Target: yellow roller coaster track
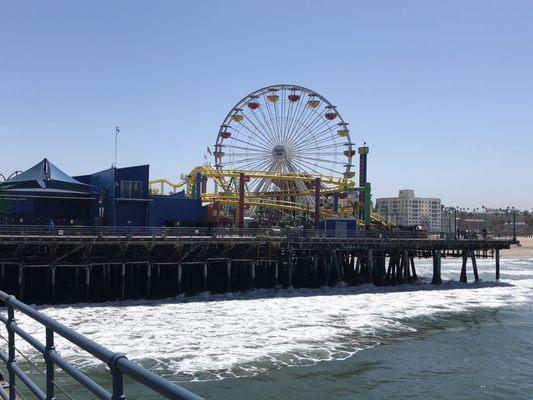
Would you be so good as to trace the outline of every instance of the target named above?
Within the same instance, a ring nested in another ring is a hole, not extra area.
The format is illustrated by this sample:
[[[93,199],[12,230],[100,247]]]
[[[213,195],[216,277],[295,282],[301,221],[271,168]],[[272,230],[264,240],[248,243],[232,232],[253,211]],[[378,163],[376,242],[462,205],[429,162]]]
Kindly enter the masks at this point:
[[[321,195],[331,195],[355,188],[355,183],[349,179],[304,173],[273,172],[269,171],[250,171],[228,170],[220,171],[208,166],[198,166],[190,172],[184,180],[178,183],[173,182],[167,179],[157,179],[149,181],[150,189],[153,194],[161,193],[164,184],[168,185],[175,191],[182,187],[187,187],[191,196],[192,187],[195,183],[195,178],[199,173],[204,177],[212,179],[225,191],[217,194],[205,193],[201,195],[202,201],[208,203],[215,203],[238,206],[238,194],[231,189],[231,180],[239,177],[243,172],[248,179],[265,179],[291,181],[299,181],[313,184],[316,178],[320,178],[321,184],[325,186],[321,191]],[[246,193],[244,202],[244,206],[271,208],[286,211],[295,211],[313,214],[314,210],[301,203],[278,199],[278,197],[285,198],[289,197],[314,196],[314,189],[303,191],[289,191]],[[341,207],[338,212],[323,208],[320,213],[322,217],[352,217],[358,213],[353,207]],[[372,212],[371,217],[372,224],[388,228],[393,228],[395,224]],[[153,186],[161,184],[161,190]],[[364,224],[359,219],[358,224]]]

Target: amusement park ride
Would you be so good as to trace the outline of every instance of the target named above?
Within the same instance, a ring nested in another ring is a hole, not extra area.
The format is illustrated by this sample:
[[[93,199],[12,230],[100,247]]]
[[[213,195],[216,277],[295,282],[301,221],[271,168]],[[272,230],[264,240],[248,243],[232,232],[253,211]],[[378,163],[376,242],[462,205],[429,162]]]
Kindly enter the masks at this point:
[[[300,86],[283,84],[262,88],[246,96],[233,107],[224,120],[218,133],[212,154],[215,166],[205,165],[197,167],[177,183],[164,179],[150,180],[151,193],[163,195],[165,186],[169,186],[173,192],[183,187],[190,198],[198,198],[212,207],[213,221],[220,224],[235,224],[243,228],[245,220],[249,226],[289,226],[318,227],[322,218],[355,218],[360,225],[368,227],[376,226],[391,228],[391,224],[371,212],[371,186],[366,180],[366,161],[368,146],[359,147],[360,162],[359,185],[354,182],[355,175],[353,161],[356,153],[347,124],[334,105],[315,91]],[[207,185],[210,178],[215,185]]]

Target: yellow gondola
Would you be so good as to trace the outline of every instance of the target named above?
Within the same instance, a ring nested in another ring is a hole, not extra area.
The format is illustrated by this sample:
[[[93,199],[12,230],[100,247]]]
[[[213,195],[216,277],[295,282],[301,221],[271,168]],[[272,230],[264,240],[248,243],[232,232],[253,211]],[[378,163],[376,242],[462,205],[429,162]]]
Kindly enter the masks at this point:
[[[240,114],[236,114],[231,117],[233,121],[238,122],[239,122],[243,121],[244,117],[244,116]]]
[[[279,100],[279,96],[274,94],[267,96],[267,100],[273,103],[277,102]]]
[[[215,153],[214,151],[214,155],[216,158],[220,158],[224,157],[225,153],[221,151],[216,151]]]
[[[350,131],[346,129],[342,129],[337,131],[338,136],[343,137],[347,137],[349,132]]]
[[[346,172],[342,175],[344,175],[344,178],[349,179],[353,178],[355,176],[355,172],[349,171],[351,172]]]
[[[317,100],[310,100],[307,102],[307,106],[311,108],[315,108],[319,106],[320,102]]]

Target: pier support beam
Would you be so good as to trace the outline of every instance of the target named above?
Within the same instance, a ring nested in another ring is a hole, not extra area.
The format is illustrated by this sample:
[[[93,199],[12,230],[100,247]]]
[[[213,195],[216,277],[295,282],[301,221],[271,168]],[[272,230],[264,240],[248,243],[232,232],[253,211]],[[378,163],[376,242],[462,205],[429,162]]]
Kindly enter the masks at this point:
[[[250,288],[254,288],[255,286],[255,279],[256,265],[255,261],[253,261],[251,262],[250,271]]]
[[[406,282],[407,281],[410,279],[409,262],[409,252],[408,250],[404,250],[403,253],[403,278]]]
[[[108,299],[110,298],[111,288],[111,266],[112,265],[108,264],[104,266],[104,267],[106,271],[106,295]]]
[[[232,264],[231,260],[227,260],[226,265],[226,288],[227,292],[231,292],[232,268]]]
[[[495,251],[495,269],[496,267],[495,274],[495,279],[498,281],[500,278],[500,251],[501,250],[497,249]]]
[[[151,280],[152,264],[151,262],[147,262],[146,265],[146,280],[147,278],[146,286],[146,290],[148,298],[150,296],[151,288]]]
[[[126,267],[125,263],[122,263],[121,270],[121,299],[124,300],[125,298],[125,283]]]
[[[56,293],[56,266],[52,265],[54,266],[51,266],[50,275],[51,293],[52,301],[55,301]]]
[[[75,267],[75,288],[78,289],[79,287],[79,272],[80,268],[79,267]]]
[[[479,278],[477,265],[476,256],[474,251],[471,251],[470,254],[471,254],[472,266],[473,266],[474,278],[476,282],[479,281]]]
[[[208,287],[208,263],[206,262],[204,262],[203,267],[203,290],[204,292],[207,291]]]
[[[313,256],[312,275],[312,280],[313,278],[312,285],[315,286],[320,286],[318,283],[318,274],[319,260],[319,256],[318,252],[315,252],[315,255]]]
[[[20,264],[18,266],[18,287],[19,291],[18,296],[19,294],[19,300],[22,300],[23,302],[24,290],[24,271],[23,266],[24,265]]]
[[[179,295],[182,291],[182,265],[180,262],[177,267],[177,287],[178,293]]]
[[[412,273],[412,277],[415,281],[416,280],[418,279],[415,266],[414,256],[411,256],[410,259],[411,269]]]
[[[274,288],[277,288],[279,284],[279,261],[275,261],[274,266]]]
[[[292,284],[293,266],[293,260],[292,255],[289,256],[288,265],[288,271],[287,284],[288,288],[292,288]]]
[[[466,273],[467,261],[468,254],[467,250],[463,250],[462,253],[462,265],[460,277],[460,282],[467,283],[467,271]]]
[[[435,250],[433,253],[433,273],[432,284],[442,284],[441,273],[441,250]]]
[[[373,283],[373,277],[374,273],[373,268],[373,251],[372,249],[368,249],[367,252],[367,267],[368,279],[367,277],[368,283]]]
[[[89,300],[90,298],[90,282],[91,266],[89,265],[90,266],[86,266],[85,270],[86,274],[85,279],[86,299]]]

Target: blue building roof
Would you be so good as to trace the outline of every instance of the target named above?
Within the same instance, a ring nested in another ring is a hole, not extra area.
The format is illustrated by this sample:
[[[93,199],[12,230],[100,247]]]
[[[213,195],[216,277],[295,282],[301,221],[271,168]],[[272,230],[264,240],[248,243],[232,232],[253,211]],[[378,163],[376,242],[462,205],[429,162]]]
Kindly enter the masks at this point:
[[[63,197],[88,198],[96,198],[91,186],[78,181],[65,173],[45,158],[40,162],[31,168],[4,182],[0,183],[0,197]]]

